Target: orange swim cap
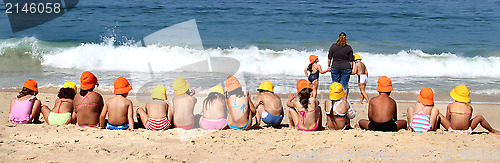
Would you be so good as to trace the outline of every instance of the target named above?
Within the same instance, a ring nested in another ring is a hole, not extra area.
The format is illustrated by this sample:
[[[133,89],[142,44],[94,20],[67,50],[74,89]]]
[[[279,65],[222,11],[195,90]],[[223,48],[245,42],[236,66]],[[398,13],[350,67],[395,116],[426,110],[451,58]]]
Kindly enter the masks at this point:
[[[423,104],[424,105],[432,105],[434,104],[433,93],[432,89],[427,87],[426,87],[421,90],[419,95],[417,101]]]
[[[23,85],[23,87],[27,88],[38,93],[37,84],[37,82],[36,81],[32,79],[29,79],[25,81]]]
[[[229,93],[230,92],[240,87],[241,87],[241,85],[237,78],[231,75],[229,75],[225,81],[226,89]]]
[[[392,91],[393,89],[391,80],[386,76],[383,76],[379,78],[377,84],[378,84],[377,89],[378,92],[382,92],[387,93]]]
[[[124,78],[122,77],[117,78],[114,82],[114,94],[124,94],[129,92],[132,88],[128,81]]]
[[[312,63],[318,59],[318,56],[314,55],[310,55],[309,59],[310,63]]]
[[[94,88],[97,83],[97,79],[95,75],[88,71],[86,71],[82,73],[80,80],[80,86],[82,90],[88,90]]]
[[[307,80],[303,79],[300,79],[297,83],[297,93],[298,93],[302,90],[306,88],[308,88],[312,89],[311,85],[310,84]]]

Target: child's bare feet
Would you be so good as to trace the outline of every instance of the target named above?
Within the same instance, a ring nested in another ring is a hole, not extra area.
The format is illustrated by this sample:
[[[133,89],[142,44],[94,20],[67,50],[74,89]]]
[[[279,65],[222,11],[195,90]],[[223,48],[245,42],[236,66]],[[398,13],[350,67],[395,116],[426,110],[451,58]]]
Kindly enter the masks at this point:
[[[498,135],[500,135],[500,131],[496,130],[492,130],[494,131],[491,133]]]

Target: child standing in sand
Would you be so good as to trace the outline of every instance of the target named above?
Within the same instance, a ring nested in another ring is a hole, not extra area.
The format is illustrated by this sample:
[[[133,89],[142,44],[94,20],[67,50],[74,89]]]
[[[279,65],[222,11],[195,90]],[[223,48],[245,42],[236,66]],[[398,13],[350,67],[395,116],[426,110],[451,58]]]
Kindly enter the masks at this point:
[[[231,129],[242,130],[249,130],[252,126],[252,118],[255,113],[255,109],[249,98],[248,91],[246,95],[245,94],[240,83],[235,76],[229,75],[225,82],[227,93],[226,97],[226,101],[228,108],[229,115],[227,119],[228,119],[228,125]]]
[[[47,124],[54,125],[65,125],[70,123],[74,121],[71,117],[72,117],[73,109],[73,100],[76,94],[77,88],[76,84],[72,82],[66,82],[60,90],[59,89],[58,97],[55,102],[54,107],[51,111],[47,106],[43,106],[41,111]]]
[[[490,125],[482,115],[477,116],[471,119],[473,110],[472,106],[470,106],[470,93],[468,88],[464,85],[459,85],[450,92],[450,96],[455,100],[455,102],[448,104],[447,108],[446,117],[439,113],[439,117],[443,126],[450,131],[457,133],[462,133],[471,134],[472,132],[477,126],[479,124],[488,131],[498,135],[500,135],[499,131],[492,128]]]
[[[257,90],[260,96],[255,100],[254,107],[258,110],[256,115],[257,119],[255,127],[260,127],[260,121],[262,120],[263,122],[276,128],[281,128],[281,122],[284,116],[283,107],[281,103],[281,99],[276,95],[274,93],[273,89],[274,87],[271,81],[265,80],[267,81],[262,82]]]
[[[41,102],[36,97],[37,93],[38,95],[37,82],[32,79],[28,79],[23,85],[22,89],[19,93],[17,97],[11,100],[9,119],[12,123],[19,124],[25,124],[31,122],[35,123],[39,123],[39,117],[41,110]]]
[[[176,96],[172,99],[173,107],[172,105],[173,118],[172,120],[175,128],[180,128],[188,130],[194,128],[194,116],[193,114],[195,105],[198,100],[194,97],[195,91],[193,90],[189,91],[191,85],[182,78],[177,78],[173,83],[174,92]]]
[[[319,61],[318,56],[314,55],[310,55],[309,59],[310,63],[304,70],[305,75],[308,77],[308,81],[314,86],[317,88],[318,87],[319,79],[319,75],[320,73],[323,74],[330,71],[328,69],[324,71],[322,70],[321,65],[318,64]]]
[[[356,54],[354,55],[355,65],[352,72],[353,75],[357,75],[358,77],[358,85],[360,90],[361,96],[360,104],[362,104],[364,99],[369,103],[369,98],[366,92],[365,93],[365,89],[368,77],[368,72],[364,63],[362,61],[361,63],[361,58],[359,54]]]
[[[80,86],[81,88],[80,93],[75,96],[74,100],[73,105],[75,109],[73,110],[72,119],[76,119],[77,123],[75,124],[80,127],[87,127],[96,128],[99,124],[99,117],[101,113],[104,104],[102,96],[100,94],[93,91],[97,85],[97,79],[95,75],[88,71],[82,73],[80,80]]]
[[[227,106],[225,101],[224,90],[221,86],[217,85],[217,86],[212,87],[210,92],[203,102],[203,105],[202,110],[203,114],[200,118],[199,124],[202,129],[220,130],[228,128],[227,127],[227,118],[226,120],[227,115],[226,110],[227,110]]]
[[[120,77],[115,80],[114,85],[114,92],[115,96],[107,100],[104,105],[102,112],[100,116],[100,124],[101,128],[105,128],[105,122],[106,114],[108,114],[108,122],[106,128],[110,130],[124,130],[128,129],[130,130],[134,129],[133,110],[133,105],[131,100],[127,99],[128,93],[132,88],[127,80],[122,77]]]
[[[412,131],[420,133],[430,131],[435,131],[437,126],[437,118],[440,111],[434,107],[433,90],[427,87],[421,90],[417,99],[418,103],[416,103],[414,107],[409,107],[407,110],[407,118],[409,126],[408,126]]]
[[[358,124],[362,129],[366,129],[374,131],[394,132],[401,129],[405,129],[407,125],[407,120],[397,120],[397,106],[395,100],[389,97],[391,92],[393,89],[391,80],[385,76],[381,76],[378,81],[377,91],[380,92],[378,96],[372,98],[369,103],[368,110],[368,116],[369,120],[363,119],[359,120]]]
[[[166,91],[165,87],[160,84],[154,88],[152,93],[150,97],[152,100],[145,105],[145,109],[141,108],[137,109],[138,121],[143,124],[146,129],[154,131],[159,131],[168,129],[171,125],[170,121],[173,115],[171,110],[169,106],[166,101],[167,100]]]
[[[299,97],[299,101],[293,100],[296,96],[293,94],[289,94],[287,102],[287,106],[290,107],[289,111],[289,115],[290,127],[296,129],[303,131],[312,131],[321,130],[322,117],[321,113],[321,109],[319,106],[319,101],[315,99],[317,95],[317,91],[315,91],[314,87],[311,87],[310,83],[304,79],[302,79],[297,82],[297,94]]]

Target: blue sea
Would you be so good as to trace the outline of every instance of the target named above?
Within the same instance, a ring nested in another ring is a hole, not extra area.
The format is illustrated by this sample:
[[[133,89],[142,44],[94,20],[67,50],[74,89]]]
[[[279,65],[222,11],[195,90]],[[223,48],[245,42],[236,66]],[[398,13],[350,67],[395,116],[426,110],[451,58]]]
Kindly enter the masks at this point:
[[[249,1],[231,0],[216,1],[138,0],[120,1],[82,0],[72,9],[54,20],[20,32],[13,33],[5,9],[5,5],[0,5],[0,88],[20,88],[27,78],[33,78],[43,87],[59,87],[66,81],[78,82],[80,74],[88,69],[98,76],[102,89],[112,89],[113,80],[122,75],[133,83],[134,91],[150,87],[152,80],[170,87],[173,80],[178,77],[183,77],[195,88],[202,92],[217,84],[223,84],[226,74],[178,71],[178,68],[205,60],[208,56],[233,58],[240,62],[235,74],[246,85],[246,89],[253,92],[263,80],[272,80],[278,93],[295,93],[295,81],[305,77],[303,70],[308,64],[308,56],[312,54],[318,55],[322,66],[326,69],[327,51],[340,32],[345,32],[354,52],[360,54],[369,71],[368,93],[375,93],[377,77],[388,76],[393,80],[395,92],[416,94],[422,87],[432,87],[436,93],[445,95],[458,84],[466,84],[473,94],[496,96],[500,95],[500,11],[500,1],[450,1],[446,0],[424,1],[401,1],[397,0],[379,1],[286,1],[282,0],[266,1],[253,0]],[[195,18],[204,49],[192,49],[187,46],[166,46],[156,45],[138,46],[134,43],[157,31]],[[320,76],[320,91],[326,92],[331,81],[329,73]],[[356,77],[352,75],[350,85],[351,92],[357,92]]]

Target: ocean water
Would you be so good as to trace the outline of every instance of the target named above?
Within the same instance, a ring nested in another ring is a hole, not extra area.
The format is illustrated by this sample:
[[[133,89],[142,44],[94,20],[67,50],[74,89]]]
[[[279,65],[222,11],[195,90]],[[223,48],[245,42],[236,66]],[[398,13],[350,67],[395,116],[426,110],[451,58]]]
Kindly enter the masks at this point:
[[[81,72],[89,70],[98,75],[102,89],[111,89],[114,79],[121,75],[131,80],[135,92],[151,87],[152,83],[161,83],[169,87],[175,78],[183,77],[201,92],[207,92],[209,88],[217,84],[223,84],[226,74],[177,71],[179,67],[206,60],[208,55],[215,57],[230,57],[239,61],[240,65],[235,74],[246,84],[246,90],[254,91],[263,80],[272,80],[278,93],[295,93],[295,81],[305,77],[302,70],[308,65],[308,56],[314,54],[319,56],[320,64],[326,69],[327,51],[341,31],[347,32],[349,43],[357,54],[361,55],[370,75],[367,91],[374,93],[377,78],[385,75],[392,79],[396,92],[417,94],[422,87],[431,87],[436,92],[445,94],[459,84],[466,84],[473,94],[483,94],[495,96],[500,94],[500,14],[500,2],[488,0],[479,2],[461,1],[427,1],[413,2],[392,0],[380,2],[364,1],[228,1],[162,1],[158,0],[108,1],[87,0],[79,2],[76,7],[59,18],[36,27],[13,34],[4,7],[0,8],[0,88],[19,88],[28,77],[38,81],[40,86],[61,86],[66,80],[78,82]],[[141,47],[132,44],[155,31],[195,18],[205,50],[184,47],[152,45]],[[331,79],[329,73],[320,76],[320,91],[326,92]],[[352,76],[350,86],[351,92],[357,92],[356,76]]]

